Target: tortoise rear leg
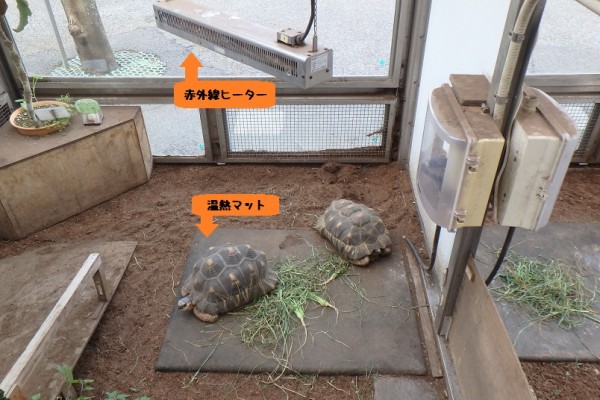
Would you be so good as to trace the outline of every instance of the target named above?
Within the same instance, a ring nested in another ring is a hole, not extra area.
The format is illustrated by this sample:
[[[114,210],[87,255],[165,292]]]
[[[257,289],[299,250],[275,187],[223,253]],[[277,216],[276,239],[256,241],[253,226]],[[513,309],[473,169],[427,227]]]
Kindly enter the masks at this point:
[[[194,307],[193,312],[196,317],[202,321],[209,323],[213,323],[217,321],[219,319],[219,315],[213,315],[205,313],[201,313],[198,309]]]
[[[387,246],[387,247],[381,249],[381,256],[386,256],[390,254],[391,252],[391,246]]]

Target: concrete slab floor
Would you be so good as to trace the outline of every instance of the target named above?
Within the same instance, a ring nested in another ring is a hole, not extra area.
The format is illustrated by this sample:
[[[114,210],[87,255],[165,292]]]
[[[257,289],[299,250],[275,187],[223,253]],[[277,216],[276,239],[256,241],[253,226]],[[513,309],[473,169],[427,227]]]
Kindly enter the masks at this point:
[[[533,313],[523,306],[502,300],[496,300],[496,306],[510,336],[520,359],[525,360],[556,361],[597,361],[600,357],[600,324],[588,319],[582,319],[582,325],[570,330],[558,326],[557,321],[537,322]],[[600,223],[552,223],[534,233],[520,228],[516,230],[510,251],[522,256],[534,258],[540,256],[550,260],[559,260],[566,264],[578,267],[584,277],[586,287],[591,290],[597,290],[597,281],[600,274]],[[501,248],[507,228],[496,226],[484,228],[476,259],[483,274],[486,277],[496,261],[496,249]],[[600,296],[596,296],[593,306],[597,314],[600,309]],[[497,276],[491,287],[501,285],[501,280]],[[499,275],[506,269],[504,265],[500,270]],[[497,299],[498,294],[491,294]]]
[[[438,392],[434,385],[425,379],[409,376],[392,377],[388,376],[377,376],[374,382],[374,400],[436,400],[445,398],[443,394]]]

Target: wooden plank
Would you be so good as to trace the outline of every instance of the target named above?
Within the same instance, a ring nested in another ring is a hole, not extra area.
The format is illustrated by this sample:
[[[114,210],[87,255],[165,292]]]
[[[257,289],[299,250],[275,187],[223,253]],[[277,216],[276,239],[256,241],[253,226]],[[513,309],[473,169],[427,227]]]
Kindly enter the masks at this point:
[[[136,131],[138,140],[137,141],[146,171],[147,179],[148,181],[151,177],[153,168],[153,159],[145,125],[142,114],[141,107],[136,114],[134,118],[135,131]]]
[[[443,376],[443,370],[441,364],[439,352],[436,343],[436,339],[430,314],[428,301],[426,297],[425,290],[421,275],[421,268],[418,263],[411,250],[405,246],[403,246],[407,255],[408,265],[408,269],[411,275],[415,290],[416,299],[423,336],[426,351],[432,376],[438,378]]]
[[[6,124],[0,127],[0,161],[0,169],[19,163],[47,152],[67,147],[73,143],[105,131],[109,131],[126,121],[131,121],[140,110],[140,106],[103,106],[104,119],[102,125],[92,125],[86,126],[82,125],[80,115],[73,118],[71,124],[60,134],[49,135],[42,138],[44,140],[32,140],[30,137],[19,134],[10,124]]]
[[[78,296],[84,287],[83,283],[88,280],[97,272],[101,265],[101,259],[99,253],[93,253],[86,260],[67,288],[38,330],[25,349],[0,384],[0,388],[11,398],[12,393],[17,385],[29,375],[51,339],[53,333],[62,323],[75,303]]]
[[[463,399],[468,400],[536,399],[529,386],[516,353],[483,279],[475,266],[471,257],[468,264],[469,273],[464,275],[447,339]]]
[[[7,396],[12,400],[28,400],[28,397],[24,394],[19,385],[15,385],[10,396]]]

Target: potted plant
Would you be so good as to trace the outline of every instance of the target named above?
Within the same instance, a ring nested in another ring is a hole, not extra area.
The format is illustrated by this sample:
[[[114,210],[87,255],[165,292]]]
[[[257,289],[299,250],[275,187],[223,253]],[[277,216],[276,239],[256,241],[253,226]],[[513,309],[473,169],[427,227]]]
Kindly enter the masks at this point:
[[[32,136],[42,136],[62,129],[68,124],[73,108],[71,103],[71,105],[58,101],[47,101],[37,102],[28,77],[22,60],[13,42],[1,28],[0,31],[0,37],[7,51],[7,58],[14,68],[17,78],[20,82],[23,88],[23,97],[22,106],[13,112],[10,118],[11,124],[18,129],[21,134]],[[31,12],[27,0],[16,0],[17,5],[20,17],[18,26],[14,30],[16,33],[22,31],[27,23]],[[0,0],[0,17],[4,17],[8,6],[6,0]],[[34,78],[34,84],[40,78]]]

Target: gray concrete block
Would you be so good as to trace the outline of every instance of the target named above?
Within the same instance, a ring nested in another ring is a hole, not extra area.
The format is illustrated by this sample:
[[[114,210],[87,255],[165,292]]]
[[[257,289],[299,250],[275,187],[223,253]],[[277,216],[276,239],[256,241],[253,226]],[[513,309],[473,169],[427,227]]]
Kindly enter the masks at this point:
[[[396,377],[382,376],[375,378],[374,387],[374,400],[381,400],[436,400],[445,398],[427,379],[408,376]]]

